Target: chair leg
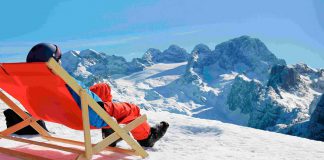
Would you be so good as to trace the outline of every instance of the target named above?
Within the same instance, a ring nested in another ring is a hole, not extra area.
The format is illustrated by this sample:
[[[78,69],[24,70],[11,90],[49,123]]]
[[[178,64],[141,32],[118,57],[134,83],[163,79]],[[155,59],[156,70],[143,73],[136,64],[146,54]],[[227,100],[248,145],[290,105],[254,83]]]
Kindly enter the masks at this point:
[[[83,155],[85,154],[81,154],[77,156],[75,160],[91,160],[91,158],[87,158]]]
[[[24,120],[31,118],[33,118],[27,114],[20,108],[9,98],[2,92],[4,91],[0,91],[0,99],[8,105],[8,107],[9,107]],[[41,136],[45,136],[50,137],[52,136],[43,128],[36,122],[32,121],[34,122],[30,123],[30,126],[36,130]]]
[[[118,135],[119,136],[133,149],[134,149],[136,153],[140,156],[144,158],[148,156],[148,154],[138,143],[138,142],[133,139],[128,135],[126,131],[121,128],[116,121],[114,121],[112,117],[111,117],[105,112],[103,108],[100,107],[98,103],[93,100],[88,94],[87,97],[89,97],[88,101],[91,108],[114,130]]]
[[[30,125],[31,123],[36,122],[36,119],[35,119],[31,117],[19,123],[12,126],[1,132],[1,135],[7,136],[25,127]]]
[[[105,112],[103,108],[101,108],[97,102],[87,94],[83,94],[86,99],[87,97],[87,104],[114,130],[118,135],[119,136],[123,139],[134,149],[137,154],[144,158],[148,156],[148,153],[133,139],[119,126],[117,122],[114,121],[112,117],[111,117]],[[80,89],[82,89],[72,77],[52,58],[47,62],[47,66],[56,74],[66,82],[76,93],[80,94]]]
[[[120,138],[120,137],[115,131],[114,133],[110,135],[101,141],[96,144],[93,148],[93,153],[98,153],[102,150],[107,146],[113,142]],[[136,119],[128,124],[122,129],[128,132],[132,130],[138,126],[140,124],[146,121],[147,118],[146,115],[142,115],[142,116]]]
[[[84,157],[85,155],[86,159],[91,159],[93,153],[92,152],[92,146],[91,139],[90,128],[89,115],[89,111],[87,97],[86,98],[87,92],[83,89],[81,89],[80,92],[81,102],[82,112],[83,126],[84,134],[85,150]],[[79,156],[79,157],[84,155],[83,154]]]

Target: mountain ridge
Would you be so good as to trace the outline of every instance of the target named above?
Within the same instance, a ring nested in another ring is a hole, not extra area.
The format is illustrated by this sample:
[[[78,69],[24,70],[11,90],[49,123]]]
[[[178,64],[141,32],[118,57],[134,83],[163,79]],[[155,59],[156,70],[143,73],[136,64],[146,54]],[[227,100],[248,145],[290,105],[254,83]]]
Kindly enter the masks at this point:
[[[88,86],[96,82],[103,81],[111,84],[117,101],[128,99],[132,102],[148,110],[164,110],[206,119],[214,119],[230,123],[266,130],[304,137],[311,138],[309,126],[321,126],[306,124],[305,121],[310,121],[312,116],[321,111],[317,107],[320,101],[320,97],[324,90],[324,69],[312,69],[305,64],[299,64],[288,66],[285,61],[276,57],[261,40],[247,36],[242,36],[216,45],[214,50],[203,44],[197,44],[189,55],[182,47],[172,45],[162,53],[160,50],[151,48],[143,54],[142,58],[135,58],[129,63],[121,56],[108,55],[91,50],[67,53],[66,60],[62,60],[64,68],[77,79],[85,82]],[[128,75],[136,76],[131,78],[124,78]]]

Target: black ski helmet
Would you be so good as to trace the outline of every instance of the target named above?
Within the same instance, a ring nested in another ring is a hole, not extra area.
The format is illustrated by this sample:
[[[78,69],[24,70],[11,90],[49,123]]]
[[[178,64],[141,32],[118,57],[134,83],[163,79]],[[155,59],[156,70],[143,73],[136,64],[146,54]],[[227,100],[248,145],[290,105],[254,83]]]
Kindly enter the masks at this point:
[[[32,48],[29,52],[26,59],[26,62],[47,62],[51,57],[55,59],[55,60],[59,62],[60,59],[62,54],[61,51],[58,46],[54,44],[44,43],[40,43],[36,45],[32,47]]]

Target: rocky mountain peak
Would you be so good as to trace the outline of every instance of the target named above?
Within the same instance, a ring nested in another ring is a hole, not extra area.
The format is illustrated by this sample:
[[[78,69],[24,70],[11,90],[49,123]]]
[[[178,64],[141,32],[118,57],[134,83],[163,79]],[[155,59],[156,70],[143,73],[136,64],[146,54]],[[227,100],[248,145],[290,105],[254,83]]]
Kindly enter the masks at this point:
[[[277,58],[274,54],[270,52],[263,42],[258,39],[247,36],[242,36],[222,43],[216,46],[215,50],[211,51],[207,46],[203,44],[197,45],[194,49],[189,59],[188,66],[192,66],[195,72],[196,71],[203,75],[205,71],[214,76],[205,78],[206,79],[216,79],[218,75],[230,72],[244,73],[248,77],[252,79],[257,79],[263,82],[267,80],[269,71],[273,65],[277,64],[286,65],[285,61]],[[196,54],[192,54],[195,52],[197,52]],[[192,56],[196,56],[195,58]]]
[[[268,86],[272,86],[274,88],[280,87],[288,91],[293,88],[296,88],[301,81],[300,75],[295,68],[292,68],[285,65],[274,65],[271,70],[270,75],[269,81],[268,82]]]
[[[167,51],[172,52],[177,52],[181,53],[182,52],[186,52],[186,50],[178,46],[178,45],[173,44],[169,46],[168,49],[167,49],[163,52],[169,52]]]
[[[176,45],[170,45],[168,49],[167,49],[162,52],[161,51],[157,49],[151,48],[146,51],[142,57],[143,61],[147,62],[148,64],[161,63],[174,63],[183,62],[187,60],[189,54],[186,51],[186,50]]]
[[[192,52],[197,52],[199,54],[210,53],[211,51],[211,49],[206,45],[201,43],[201,44],[196,45],[193,50]]]
[[[220,63],[221,67],[222,67],[226,69],[235,69],[235,65],[238,64],[242,66],[243,67],[253,68],[262,66],[267,67],[271,66],[275,64],[285,64],[285,61],[277,58],[274,54],[270,52],[263,42],[258,39],[254,38],[250,38],[249,36],[243,36],[236,38],[220,44],[215,47],[215,52],[219,55]]]
[[[164,50],[161,55],[157,57],[153,57],[154,60],[159,63],[175,63],[187,61],[187,59],[189,55],[185,49],[180,47],[176,45],[170,45],[168,49]]]
[[[162,53],[160,50],[153,48],[149,48],[144,54],[142,57],[142,59],[143,59],[151,60],[152,62],[153,57],[156,57]]]
[[[103,58],[104,55],[105,57],[105,53],[102,57],[102,52],[101,54],[96,51],[92,49],[85,49],[87,50],[82,50],[79,55],[81,56],[79,57],[86,58],[94,58],[96,59]]]
[[[293,69],[294,67],[298,72],[299,73],[306,76],[313,76],[317,75],[318,77],[320,74],[318,70],[317,72],[317,70],[310,67],[306,64],[302,63],[298,63],[298,64],[293,65]]]
[[[163,53],[159,50],[154,48],[149,48],[144,54],[142,57],[142,59],[147,61],[151,63],[155,63],[154,62],[156,58],[154,57],[157,57]]]

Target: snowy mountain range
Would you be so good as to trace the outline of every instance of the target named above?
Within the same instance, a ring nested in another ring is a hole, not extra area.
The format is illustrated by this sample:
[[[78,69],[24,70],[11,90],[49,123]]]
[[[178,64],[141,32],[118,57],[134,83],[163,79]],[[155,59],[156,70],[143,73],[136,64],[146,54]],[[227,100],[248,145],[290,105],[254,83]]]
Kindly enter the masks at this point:
[[[189,55],[185,49],[172,45],[163,52],[157,49],[148,49],[141,58],[135,58],[128,63],[123,57],[97,52],[91,49],[82,51],[69,51],[63,55],[62,64],[65,69],[78,80],[85,82],[87,86],[100,81],[111,83],[114,101],[126,101],[134,103],[148,110],[162,110],[200,118],[216,120],[266,130],[304,137],[324,141],[324,98],[322,94],[324,90],[324,69],[314,69],[304,64],[299,64],[288,66],[285,61],[276,57],[260,39],[243,36],[218,44],[213,50],[203,44],[198,44]]]
[[[95,51],[91,49],[80,51],[70,51],[64,54],[62,60],[62,64],[65,69],[76,78],[81,80],[85,82],[85,84],[90,85],[99,80],[106,79],[112,76],[114,78],[123,76],[128,75],[132,73],[144,70],[145,68],[157,63],[173,63],[182,62],[186,61],[189,55],[184,49],[179,47],[175,45],[171,45],[169,48],[162,52],[160,50],[151,48],[144,54],[142,58],[134,58],[131,62],[127,62],[126,59],[120,56],[110,55],[101,52],[101,53]]]

